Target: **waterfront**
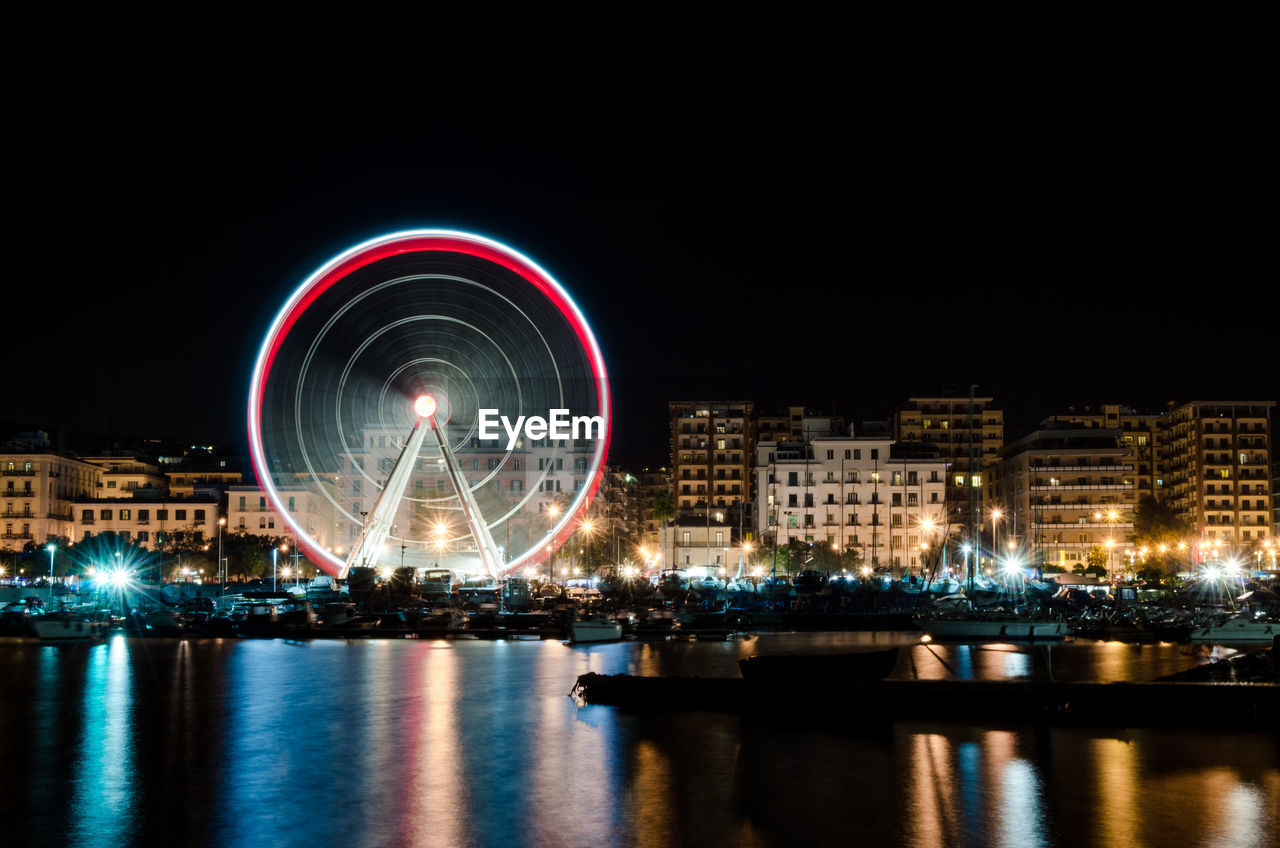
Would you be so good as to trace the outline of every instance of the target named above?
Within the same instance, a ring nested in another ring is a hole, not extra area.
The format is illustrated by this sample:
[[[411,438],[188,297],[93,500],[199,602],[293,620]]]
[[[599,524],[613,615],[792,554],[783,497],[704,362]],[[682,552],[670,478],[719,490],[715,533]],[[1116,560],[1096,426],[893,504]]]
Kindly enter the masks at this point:
[[[1276,735],[1232,732],[1230,716],[1205,716],[1203,731],[1089,729],[915,721],[861,728],[799,702],[783,715],[743,717],[697,712],[644,715],[575,703],[566,695],[582,672],[732,676],[737,658],[753,653],[914,642],[909,634],[768,634],[746,642],[623,643],[573,648],[554,642],[380,640],[342,641],[113,639],[96,646],[5,645],[0,652],[0,750],[7,765],[0,783],[3,825],[16,844],[123,845],[799,845],[1277,845],[1280,829],[1274,800],[1280,793]],[[1203,656],[1188,646],[1073,642],[1051,646],[915,645],[904,652],[893,677],[1044,677],[1067,680],[1147,680],[1195,666]]]

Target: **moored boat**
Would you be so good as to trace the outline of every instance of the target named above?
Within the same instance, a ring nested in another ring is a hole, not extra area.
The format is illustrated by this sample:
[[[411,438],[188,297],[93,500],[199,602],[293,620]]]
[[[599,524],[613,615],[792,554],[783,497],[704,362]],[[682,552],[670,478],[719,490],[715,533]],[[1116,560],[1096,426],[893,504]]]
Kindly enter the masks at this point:
[[[1014,616],[992,617],[943,617],[918,619],[917,624],[931,639],[944,640],[1007,641],[1046,640],[1061,640],[1069,634],[1065,622],[1038,620]]]
[[[616,641],[622,639],[622,626],[617,620],[592,619],[576,620],[569,623],[569,641],[573,643],[582,643]]]
[[[88,642],[104,639],[106,635],[106,623],[99,621],[89,621],[80,616],[70,613],[53,613],[30,617],[30,626],[41,641],[51,643]]]
[[[1240,644],[1244,643],[1271,644],[1280,630],[1280,623],[1272,621],[1251,618],[1245,615],[1240,615],[1223,620],[1195,627],[1190,634],[1190,640],[1194,643],[1217,644]]]

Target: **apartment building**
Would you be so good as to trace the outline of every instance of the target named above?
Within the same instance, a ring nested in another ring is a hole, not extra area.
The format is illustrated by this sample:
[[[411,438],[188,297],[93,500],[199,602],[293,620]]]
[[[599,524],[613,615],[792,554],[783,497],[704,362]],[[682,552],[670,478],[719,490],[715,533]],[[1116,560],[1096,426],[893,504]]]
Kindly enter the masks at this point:
[[[1123,430],[1085,427],[1070,421],[1046,426],[1006,446],[1003,457],[984,472],[989,505],[1000,510],[999,520],[988,524],[996,554],[1003,556],[1013,549],[1035,566],[1058,566],[1068,571],[1086,561],[1088,551],[1096,546],[1107,552],[1110,572],[1123,571],[1133,550],[1133,519],[1139,496],[1131,446],[1122,443]]]
[[[694,510],[748,508],[751,501],[751,453],[754,443],[753,426],[754,406],[752,402],[694,401],[669,403],[671,464],[677,511],[681,513]]]
[[[1095,406],[1069,407],[1066,413],[1050,416],[1042,421],[1041,427],[1065,424],[1088,428],[1120,431],[1119,444],[1126,449],[1126,463],[1133,467],[1131,474],[1139,499],[1149,496],[1159,499],[1163,496],[1164,474],[1164,423],[1166,416],[1160,413],[1141,413],[1120,404],[1107,403]]]
[[[829,545],[841,550],[858,552],[865,563],[919,573],[926,549],[957,529],[946,520],[946,464],[938,459],[894,454],[892,438],[855,436],[851,430],[848,436],[817,435],[801,443],[760,442],[756,450],[757,530],[763,542],[785,546],[793,540]]]
[[[971,523],[976,529],[982,518],[983,501],[981,489],[982,470],[997,461],[1004,443],[1004,412],[994,407],[994,397],[941,395],[912,397],[891,418],[891,433],[894,440],[902,445],[915,445],[936,451],[936,456],[948,466],[946,500],[948,516],[952,524],[966,532]]]
[[[1247,401],[1190,401],[1174,407],[1165,415],[1164,485],[1167,501],[1178,514],[1190,523],[1202,541],[1219,541],[1236,547],[1251,547],[1272,538],[1274,496],[1271,463],[1270,415],[1275,402]]]
[[[94,496],[100,491],[104,468],[49,448],[47,440],[38,437],[28,450],[22,447],[0,450],[0,504],[4,505],[0,519],[0,550],[19,551],[29,544],[40,545],[57,538],[74,538],[73,506],[77,498]]]
[[[201,498],[146,500],[135,497],[83,498],[75,500],[73,527],[70,537],[75,542],[85,541],[103,533],[112,533],[124,543],[135,543],[144,548],[157,550],[172,541],[195,545],[205,544],[218,535],[219,505],[216,498]]]

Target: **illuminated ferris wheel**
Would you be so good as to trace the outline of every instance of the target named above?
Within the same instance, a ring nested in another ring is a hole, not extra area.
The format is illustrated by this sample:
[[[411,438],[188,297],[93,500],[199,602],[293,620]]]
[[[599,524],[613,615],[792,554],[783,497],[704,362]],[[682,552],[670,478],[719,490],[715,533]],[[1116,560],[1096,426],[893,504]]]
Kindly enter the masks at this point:
[[[251,379],[248,420],[252,465],[265,496],[312,561],[336,576],[355,566],[448,568],[461,575],[499,574],[540,562],[570,535],[601,481],[612,423],[608,382],[599,348],[582,314],[561,286],[532,260],[490,239],[451,230],[414,230],[375,238],[336,256],[308,277],[281,308],[262,344]]]

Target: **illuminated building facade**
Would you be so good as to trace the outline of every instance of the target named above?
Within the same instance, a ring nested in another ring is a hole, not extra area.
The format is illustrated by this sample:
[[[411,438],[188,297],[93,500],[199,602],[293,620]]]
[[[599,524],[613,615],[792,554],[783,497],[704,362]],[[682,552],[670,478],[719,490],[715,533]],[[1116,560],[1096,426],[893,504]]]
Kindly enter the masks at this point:
[[[1247,401],[1191,401],[1172,408],[1164,418],[1166,434],[1164,484],[1168,504],[1189,523],[1202,540],[1243,548],[1252,547],[1273,538],[1273,483],[1271,471],[1270,417],[1275,402]]]
[[[1004,411],[993,406],[994,398],[942,395],[913,397],[893,414],[890,433],[900,444],[917,445],[936,451],[936,456],[948,465],[946,496],[948,515],[951,524],[965,532],[972,522],[975,526],[981,522],[983,503],[981,485],[983,469],[998,461],[1004,442]]]
[[[1074,424],[1085,428],[1115,430],[1119,431],[1118,443],[1126,450],[1126,464],[1132,466],[1131,478],[1134,482],[1139,501],[1148,495],[1160,500],[1163,496],[1164,478],[1163,470],[1165,430],[1163,426],[1166,416],[1153,413],[1141,413],[1119,404],[1101,404],[1095,407],[1069,408],[1065,414],[1051,416],[1042,422],[1042,426],[1061,424]]]
[[[38,545],[61,538],[73,538],[73,504],[76,499],[97,494],[101,486],[104,469],[99,466],[50,449],[42,434],[38,434],[28,449],[18,446],[0,451],[0,503],[4,508],[0,519],[0,550],[19,551],[29,544]]]
[[[670,439],[674,492],[678,514],[697,510],[701,515],[710,509],[735,511],[751,502],[751,453],[754,443],[753,421],[754,404],[749,401],[669,402]]]
[[[1107,552],[1109,572],[1123,570],[1133,549],[1133,518],[1139,495],[1129,448],[1121,443],[1123,432],[1118,429],[1086,428],[1071,422],[1047,426],[1007,445],[1003,458],[986,469],[985,478],[989,507],[999,508],[999,520],[993,524],[988,513],[987,529],[993,533],[994,546],[1001,556],[1011,549],[1027,556],[1029,565],[1056,565],[1068,571],[1086,562],[1088,550],[1097,547]]]
[[[798,443],[759,442],[756,451],[757,530],[763,543],[784,546],[795,540],[859,554],[861,561],[872,566],[890,566],[900,573],[920,571],[926,546],[939,543],[944,533],[954,537],[955,524],[948,526],[945,509],[947,464],[937,459],[913,457],[893,453],[894,440],[885,437],[827,436],[828,419],[823,419],[810,430],[811,438]]]
[[[125,544],[134,543],[146,549],[158,550],[170,542],[178,542],[190,545],[202,545],[216,539],[220,505],[215,498],[202,498],[149,500],[133,497],[115,498],[85,498],[74,501],[74,518],[71,539],[78,543],[104,533],[112,533]]]

